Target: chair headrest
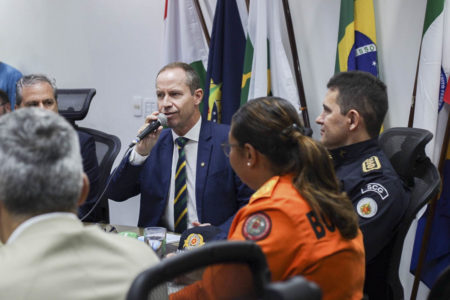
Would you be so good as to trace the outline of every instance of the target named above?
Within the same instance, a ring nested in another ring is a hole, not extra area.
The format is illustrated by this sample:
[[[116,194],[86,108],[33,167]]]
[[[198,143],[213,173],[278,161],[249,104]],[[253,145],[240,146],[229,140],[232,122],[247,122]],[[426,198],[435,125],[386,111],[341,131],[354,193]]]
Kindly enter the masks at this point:
[[[425,147],[432,138],[433,134],[427,130],[419,128],[396,127],[385,130],[379,137],[379,144],[389,159],[394,168],[400,177],[410,186],[414,185],[414,177],[421,162],[427,159],[425,152]]]
[[[89,89],[57,89],[57,95],[58,109],[59,113],[72,123],[72,124],[76,121],[84,119],[88,112],[92,99],[96,93],[96,89],[91,88]]]

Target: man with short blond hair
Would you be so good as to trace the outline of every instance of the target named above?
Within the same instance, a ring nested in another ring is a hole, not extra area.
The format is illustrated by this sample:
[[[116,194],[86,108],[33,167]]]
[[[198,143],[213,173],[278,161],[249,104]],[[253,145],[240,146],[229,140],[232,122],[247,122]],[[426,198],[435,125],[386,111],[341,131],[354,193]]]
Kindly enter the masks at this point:
[[[135,145],[132,151],[123,159],[111,181],[108,197],[116,201],[123,201],[140,193],[141,199],[138,225],[142,227],[159,225],[180,233],[189,228],[203,224],[208,224],[220,227],[221,233],[217,235],[217,239],[225,239],[235,214],[243,205],[247,204],[252,191],[243,184],[231,168],[229,161],[221,149],[221,144],[228,141],[229,126],[206,121],[202,119],[199,107],[203,97],[199,76],[191,66],[177,61],[163,67],[158,74],[156,80],[156,95],[159,110],[148,116],[141,130],[156,119],[160,113],[166,116],[168,129],[159,128]],[[183,184],[178,184],[177,178],[181,177],[186,180]],[[177,166],[180,157],[185,158],[184,162]],[[182,148],[178,143],[181,139],[184,143]],[[179,209],[179,203],[184,204],[183,208]]]

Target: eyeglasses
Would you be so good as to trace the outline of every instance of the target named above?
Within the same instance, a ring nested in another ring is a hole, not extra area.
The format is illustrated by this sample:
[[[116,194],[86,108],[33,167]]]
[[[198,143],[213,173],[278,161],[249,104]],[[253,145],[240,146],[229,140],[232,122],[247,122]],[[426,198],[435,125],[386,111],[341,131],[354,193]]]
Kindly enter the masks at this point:
[[[224,152],[225,156],[229,157],[232,146],[233,147],[239,146],[239,144],[222,143],[221,146]]]

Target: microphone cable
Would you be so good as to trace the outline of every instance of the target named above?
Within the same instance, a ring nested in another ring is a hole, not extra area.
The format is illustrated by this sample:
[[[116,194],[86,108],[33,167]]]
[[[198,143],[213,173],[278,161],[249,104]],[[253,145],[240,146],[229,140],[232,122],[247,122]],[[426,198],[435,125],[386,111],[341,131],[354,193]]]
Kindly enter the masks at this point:
[[[113,171],[108,177],[107,181],[100,195],[96,200],[88,212],[83,215],[80,219],[82,222],[93,212],[100,202],[101,200],[104,196],[109,186],[112,179],[117,171],[118,167],[116,167]],[[127,156],[134,146],[135,145],[130,145],[128,148],[120,161],[121,161]]]
[[[148,124],[148,126],[140,133],[138,135],[135,140],[134,140],[129,144],[128,148],[125,152],[124,156],[122,157],[121,162],[125,158],[136,144],[146,136],[157,129],[160,126],[167,126],[167,117],[162,113],[158,115],[158,119]],[[91,208],[84,216],[79,219],[83,221],[93,212],[100,202],[107,190],[112,179],[117,171],[117,166],[113,171],[108,177],[108,179],[102,192],[96,200]]]

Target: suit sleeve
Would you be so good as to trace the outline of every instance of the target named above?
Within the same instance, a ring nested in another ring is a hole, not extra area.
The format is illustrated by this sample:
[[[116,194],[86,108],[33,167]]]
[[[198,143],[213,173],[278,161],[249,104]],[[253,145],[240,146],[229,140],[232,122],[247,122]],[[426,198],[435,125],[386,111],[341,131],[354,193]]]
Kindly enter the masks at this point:
[[[124,201],[140,193],[140,185],[139,181],[140,173],[144,164],[135,166],[129,163],[129,157],[130,153],[128,153],[122,160],[118,167],[114,170],[110,176],[112,176],[110,184],[107,191],[107,197],[115,201]]]

